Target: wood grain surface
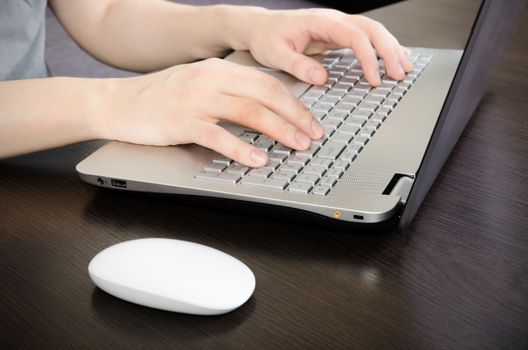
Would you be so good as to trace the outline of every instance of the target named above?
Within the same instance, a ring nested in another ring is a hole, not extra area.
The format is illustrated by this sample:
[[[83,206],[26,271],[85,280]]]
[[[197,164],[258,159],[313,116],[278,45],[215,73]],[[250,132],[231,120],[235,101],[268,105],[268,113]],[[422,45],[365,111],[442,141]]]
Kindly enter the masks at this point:
[[[268,217],[246,215],[187,198],[123,193],[98,189],[79,181],[73,167],[102,143],[92,142],[7,160],[0,161],[0,348],[141,349],[528,349],[528,145],[528,17],[526,12],[483,100],[408,231],[402,233],[392,231],[367,234],[314,227]],[[215,317],[192,316],[153,310],[121,301],[95,288],[86,271],[90,259],[102,249],[115,243],[142,237],[164,237],[188,240],[215,247],[244,261],[253,271],[258,282],[254,295],[243,307],[229,314]],[[407,45],[462,47],[474,14],[475,2],[411,0],[369,13],[382,21]]]

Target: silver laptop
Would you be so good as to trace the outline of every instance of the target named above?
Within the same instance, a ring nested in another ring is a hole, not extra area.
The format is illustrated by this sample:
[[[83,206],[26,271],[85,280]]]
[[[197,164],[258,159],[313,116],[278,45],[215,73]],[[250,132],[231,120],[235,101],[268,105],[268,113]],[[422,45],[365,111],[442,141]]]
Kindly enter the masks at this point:
[[[313,113],[326,130],[323,139],[314,141],[307,151],[295,151],[254,130],[227,123],[221,125],[243,140],[268,153],[269,162],[265,167],[253,169],[246,167],[208,149],[195,145],[164,147],[145,146],[116,142],[106,144],[77,165],[77,171],[83,180],[96,186],[126,191],[137,191],[221,198],[295,210],[333,222],[351,223],[364,228],[380,228],[398,223],[403,228],[410,222],[485,91],[488,79],[506,42],[516,17],[522,12],[525,1],[504,1],[484,0],[481,5],[465,50],[445,50],[413,47],[411,57],[415,69],[399,82],[387,77],[380,60],[381,87],[371,88],[364,78],[360,66],[351,50],[335,51],[316,57],[328,70],[329,79],[324,86],[311,86],[284,73],[260,66],[247,52],[235,52],[224,59],[262,70],[280,79]]]

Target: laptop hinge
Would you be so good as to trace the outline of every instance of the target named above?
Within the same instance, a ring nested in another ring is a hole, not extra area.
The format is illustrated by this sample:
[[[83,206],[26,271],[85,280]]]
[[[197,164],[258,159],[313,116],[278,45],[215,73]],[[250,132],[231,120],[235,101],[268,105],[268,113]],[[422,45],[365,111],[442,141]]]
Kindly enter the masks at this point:
[[[383,192],[384,195],[394,195],[400,197],[400,202],[405,205],[414,181],[414,177],[409,175],[404,174],[400,174],[396,173],[393,177]]]

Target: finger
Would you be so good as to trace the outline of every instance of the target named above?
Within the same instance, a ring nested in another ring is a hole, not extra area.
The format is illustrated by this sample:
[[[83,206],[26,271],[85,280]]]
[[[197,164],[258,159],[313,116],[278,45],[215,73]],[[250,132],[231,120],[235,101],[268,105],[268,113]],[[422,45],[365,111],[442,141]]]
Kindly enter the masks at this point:
[[[285,43],[277,45],[276,53],[277,61],[274,65],[278,68],[291,74],[301,80],[316,85],[321,85],[325,83],[327,79],[327,73],[323,66],[318,62],[302,53],[297,52],[291,47]]]
[[[215,118],[219,117],[226,120],[260,131],[272,138],[289,147],[299,150],[307,149],[311,143],[310,137],[305,134],[270,110],[253,100],[241,97],[220,94],[210,99],[215,109],[211,112]]]
[[[199,119],[194,119],[190,126],[193,128],[193,135],[192,140],[195,143],[213,150],[235,161],[250,167],[257,167],[264,166],[268,160],[267,155],[262,151],[242,141],[223,128],[215,124]]]
[[[383,25],[378,22],[368,20],[364,25],[366,31],[378,54],[384,61],[387,74],[392,78],[396,80],[404,79],[405,73],[401,64],[400,47],[399,43],[397,41]]]
[[[296,127],[307,135],[315,139],[321,138],[324,133],[322,126],[298,99],[277,79],[268,74],[262,72],[251,68],[235,65],[235,67],[227,78],[233,83],[229,84],[223,84],[219,86],[220,92],[233,96],[244,97],[256,101]]]
[[[352,48],[356,57],[360,63],[366,79],[371,85],[376,86],[380,85],[381,81],[379,73],[379,67],[376,55],[373,47],[368,37],[363,31],[348,23],[324,21],[320,23],[317,29],[324,40],[330,42],[334,43],[344,48]]]
[[[389,77],[395,80],[401,80],[405,77],[405,73],[401,64],[401,57],[399,51],[394,50],[391,48],[386,48],[387,52],[382,53],[380,56],[383,60],[385,64],[386,72]]]
[[[409,55],[407,53],[407,49],[403,47],[402,47],[400,51],[400,63],[405,72],[408,73],[412,71],[413,69],[413,65],[409,59]]]

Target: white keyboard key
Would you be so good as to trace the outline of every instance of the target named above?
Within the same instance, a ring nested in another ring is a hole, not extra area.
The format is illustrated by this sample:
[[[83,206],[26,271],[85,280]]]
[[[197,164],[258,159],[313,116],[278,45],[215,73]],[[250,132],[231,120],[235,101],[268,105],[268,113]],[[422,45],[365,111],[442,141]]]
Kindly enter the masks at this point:
[[[313,186],[308,183],[305,183],[293,181],[288,187],[288,190],[292,192],[304,193],[308,193],[312,187]]]
[[[318,110],[325,111],[326,113],[332,109],[335,105],[335,103],[327,103],[320,101],[313,106],[312,105],[312,110]]]
[[[383,98],[387,97],[390,93],[391,90],[386,88],[378,87],[371,90],[370,95],[373,96],[378,96]]]
[[[271,160],[282,163],[288,156],[287,154],[274,152],[269,152],[268,155],[268,159]]]
[[[345,123],[339,127],[337,131],[341,133],[348,134],[352,135],[353,136],[357,134],[360,129],[360,126],[352,124]]]
[[[343,84],[342,81],[344,79],[342,79],[331,89],[335,90],[340,91],[346,92],[345,93],[350,90],[351,86],[348,84]]]
[[[309,157],[302,155],[297,154],[289,157],[287,161],[289,162],[287,163],[295,163],[302,164],[303,166],[309,161]]]
[[[345,120],[345,125],[351,125],[360,128],[366,123],[366,118],[362,117],[355,116],[351,116]]]
[[[336,97],[340,99],[342,97],[346,94],[346,91],[342,90],[337,90],[333,88],[328,92],[326,93],[325,97],[331,96],[332,97]],[[339,100],[335,101],[338,102]]]
[[[336,108],[328,113],[327,118],[332,118],[336,119],[341,120],[341,121],[347,117],[349,113],[347,111],[341,110],[340,110]]]
[[[322,126],[325,127],[329,127],[334,129],[335,130],[341,123],[342,122],[338,119],[330,118],[326,117],[321,123]]]
[[[293,151],[292,149],[279,143],[278,143],[272,148],[272,152],[285,154],[288,155]]]
[[[324,196],[328,194],[330,190],[330,188],[325,186],[319,185],[318,185],[314,187],[311,192],[312,194]]]
[[[263,184],[264,187],[270,188],[278,190],[284,190],[288,184],[289,182],[285,180],[281,179],[275,179],[269,178],[265,180]]]
[[[311,162],[309,165],[304,168],[303,173],[308,174],[313,174],[318,176],[319,177],[320,177],[326,172],[327,168],[327,167],[320,165],[313,165]]]
[[[213,159],[214,164],[215,163],[217,163],[226,165],[230,165],[232,161],[232,160],[222,155],[220,155]]]
[[[331,136],[334,132],[335,131],[335,127],[330,125],[323,125],[324,132],[324,136],[327,138]]]
[[[343,170],[341,169],[332,167],[332,168],[327,171],[325,175],[327,177],[340,178],[343,174]],[[334,164],[335,166],[335,163]]]
[[[344,78],[340,79],[339,84],[346,85],[347,85],[350,87],[354,85],[359,79],[360,78],[349,76],[345,76]]]
[[[374,119],[370,118],[365,125],[367,128],[371,128],[375,130],[377,130],[380,126],[381,124],[378,120]]]
[[[359,134],[360,136],[358,137],[364,137],[368,139],[369,138],[375,133],[375,130],[366,126],[364,128],[360,130]]]
[[[350,166],[349,162],[342,159],[338,159],[340,160],[335,161],[333,165],[333,168],[340,169],[344,171],[345,170]]]
[[[340,155],[339,159],[344,161],[349,162],[353,161],[356,157],[357,156],[356,152],[348,149],[345,149],[341,155]]]
[[[313,141],[311,145],[308,149],[299,151],[295,151],[294,154],[299,156],[304,157],[310,158],[319,150],[319,146],[316,144],[314,144]]]
[[[248,143],[252,143],[253,141],[257,139],[258,135],[257,133],[248,132],[244,132],[238,137],[243,141],[244,141]]]
[[[296,173],[282,170],[277,170],[271,177],[272,179],[276,179],[285,180],[289,182],[290,181],[296,176]]]
[[[262,167],[267,168],[268,168],[272,170],[272,171],[276,169],[280,164],[280,162],[276,160],[273,160],[268,158],[268,163]]]
[[[315,140],[312,140],[312,144],[317,146],[320,147],[321,147],[326,140],[326,138],[324,135],[323,138]]]
[[[326,171],[326,169],[324,166],[318,165],[309,165],[303,169],[303,174],[310,174],[315,175],[318,177],[319,177],[323,176]]]
[[[315,118],[319,120],[319,121],[323,119],[327,113],[327,111],[321,110],[312,109],[311,112],[314,116]]]
[[[226,165],[224,164],[211,162],[203,168],[207,171],[210,172],[215,172],[219,173],[225,169],[226,167]]]
[[[337,178],[333,177],[325,176],[323,178],[322,177],[317,185],[329,187],[333,187],[337,181]]]
[[[333,106],[331,107],[335,106],[340,99],[340,97],[326,94],[324,97],[322,97],[319,103],[321,104],[325,104]],[[315,110],[317,105],[315,106],[314,107]],[[319,109],[318,107],[317,109]]]
[[[375,120],[381,123],[386,120],[387,116],[387,114],[377,112],[369,119],[371,120]]]
[[[341,109],[344,108],[339,106],[342,106],[349,108],[356,107],[362,100],[362,98],[358,96],[345,96],[339,103],[337,106],[338,107]]]
[[[253,169],[248,172],[247,176],[252,177],[263,177],[267,178],[272,172],[273,171],[269,168],[261,167],[263,168],[257,168]]]
[[[358,154],[360,153],[363,147],[364,146],[360,143],[353,143],[349,145],[346,150],[347,151],[354,152],[352,153]]]
[[[227,173],[235,174],[240,175],[244,175],[249,171],[249,167],[241,165],[242,164],[231,164],[226,170]]]
[[[302,95],[301,99],[305,98],[318,100],[319,98],[323,96],[324,92],[315,89],[311,89]]]
[[[313,92],[317,92],[321,94],[321,95],[328,91],[328,88],[324,86],[312,86],[309,91]]]
[[[314,166],[321,166],[325,168],[326,169],[328,169],[331,165],[333,163],[332,160],[319,157],[320,156],[316,156],[310,163],[309,165]]]
[[[264,178],[254,177],[244,177],[240,183],[245,186],[250,186],[260,188],[272,189],[281,190],[285,189],[288,183],[286,180],[278,179]]]
[[[237,174],[227,173],[219,173],[215,179],[216,181],[230,183],[235,184],[241,177],[241,176]]]
[[[299,182],[308,183],[313,186],[317,181],[319,178],[319,176],[312,174],[304,173],[304,172],[300,174],[295,178],[295,181]]]
[[[342,133],[339,131],[337,131],[332,137],[332,141],[337,142],[341,142],[347,144],[352,140],[353,136],[354,135],[343,133]]]
[[[353,139],[353,143],[363,145],[363,146],[367,144],[369,140],[369,138],[364,136],[358,136]]]
[[[209,180],[215,179],[214,178],[220,173],[216,172],[212,172],[204,170],[201,170],[196,176],[195,174],[195,178]]]
[[[349,115],[352,117],[358,117],[367,118],[371,116],[372,115],[372,111],[363,109],[356,109]]]
[[[288,160],[279,167],[279,171],[284,171],[291,172],[296,174],[302,169],[303,165],[299,163],[292,163]]]
[[[256,141],[254,141],[253,145],[257,148],[265,152],[268,152],[272,147],[274,143],[274,141],[269,138],[264,136],[265,135],[261,135]]]
[[[332,160],[336,159],[341,152],[345,147],[345,144],[337,142],[329,141],[325,143],[317,155],[319,158],[332,159]]]
[[[364,90],[357,90],[354,88],[348,92],[346,97],[344,99],[347,97],[352,96],[363,98],[364,97],[368,94],[368,92]]]
[[[300,102],[304,104],[306,108],[310,109],[317,101],[317,99],[313,98],[301,97],[300,100]]]

